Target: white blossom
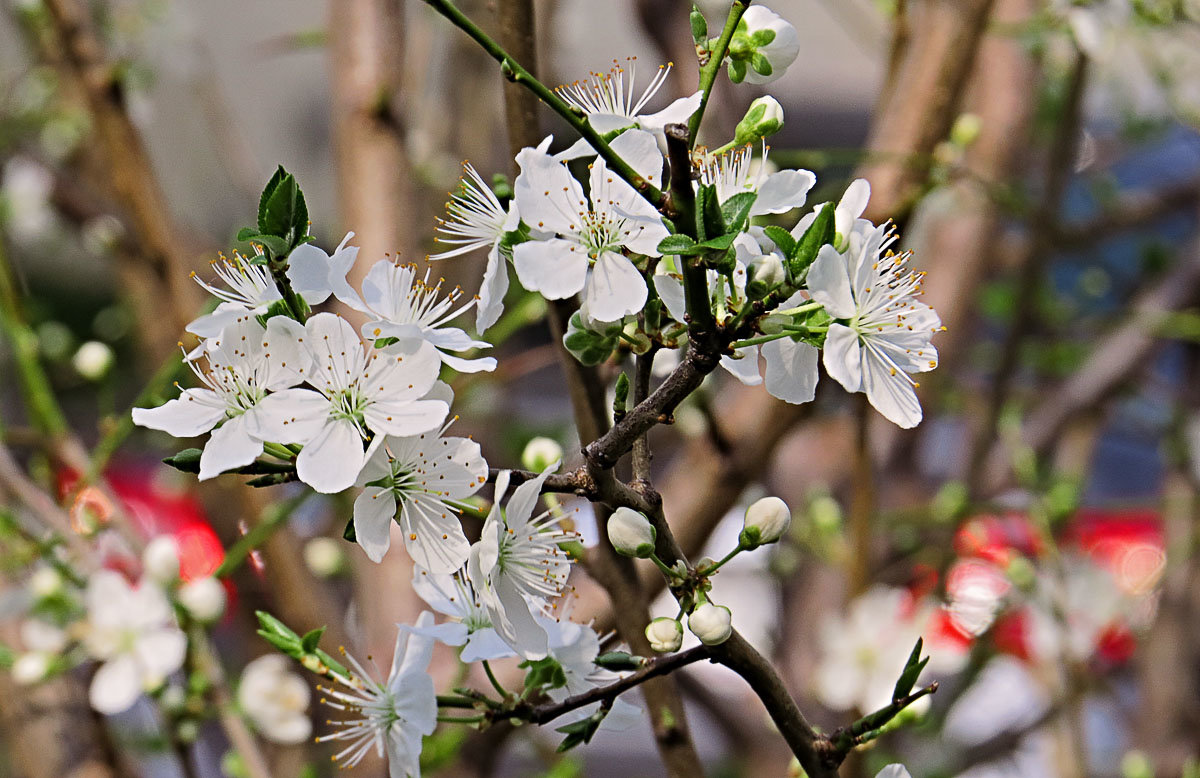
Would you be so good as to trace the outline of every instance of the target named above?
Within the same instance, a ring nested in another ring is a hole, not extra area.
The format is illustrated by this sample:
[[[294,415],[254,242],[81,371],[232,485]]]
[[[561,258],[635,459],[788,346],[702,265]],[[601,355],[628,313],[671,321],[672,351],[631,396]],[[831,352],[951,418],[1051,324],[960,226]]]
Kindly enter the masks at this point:
[[[399,524],[409,554],[418,565],[435,573],[451,573],[462,567],[469,555],[470,545],[463,533],[458,517],[462,502],[476,492],[487,480],[488,467],[477,443],[467,438],[445,436],[443,430],[407,437],[379,436],[373,442],[366,462],[357,480],[364,489],[355,501],[353,518],[357,542],[374,562],[380,562],[390,545],[390,529],[394,520]]]
[[[848,187],[834,209],[835,234],[834,247],[840,252],[844,253],[851,248],[852,238],[864,239],[876,227],[868,220],[861,218],[869,201],[870,193],[870,185],[866,179],[856,179]],[[815,205],[812,211],[804,216],[791,231],[792,237],[798,241],[802,238],[826,204]]]
[[[433,284],[429,284],[429,270],[420,278],[414,264],[399,265],[387,260],[380,260],[372,266],[362,284],[362,297],[343,301],[373,318],[361,328],[367,339],[394,338],[426,341],[436,348],[442,361],[455,370],[465,373],[493,370],[497,361],[492,357],[468,359],[447,353],[479,348],[490,348],[490,344],[473,339],[460,328],[444,326],[448,322],[464,313],[476,303],[474,299],[453,311],[454,305],[462,296],[461,290],[456,289],[441,297],[442,278]]]
[[[347,718],[330,722],[335,732],[317,738],[318,742],[336,741],[347,743],[332,759],[345,768],[356,766],[372,749],[380,758],[386,755],[390,778],[419,778],[422,737],[432,734],[437,724],[437,706],[434,682],[426,670],[432,655],[432,640],[400,625],[390,671],[384,683],[377,682],[353,656],[346,657],[353,671],[351,678],[336,677],[339,686],[322,690],[327,696],[324,703],[345,713]],[[427,611],[417,621],[417,627],[427,626],[432,617]]]
[[[923,619],[915,611],[911,596],[906,590],[877,585],[852,601],[844,614],[831,613],[826,616],[819,629],[820,657],[814,678],[814,691],[823,704],[835,710],[857,710],[864,713],[872,712],[889,703],[897,680],[904,669],[915,642],[920,637]]]
[[[435,348],[425,341],[402,341],[385,349],[366,348],[348,321],[328,312],[310,316],[298,340],[312,365],[307,381],[319,391],[296,390],[283,405],[284,414],[275,416],[269,433],[305,444],[297,459],[297,477],[321,493],[335,493],[353,485],[365,462],[364,441],[372,434],[404,437],[427,432],[442,423],[449,409],[443,400],[423,399],[436,383],[441,361]]]
[[[800,51],[800,43],[798,34],[795,27],[764,5],[754,4],[749,7],[743,15],[739,23],[739,33],[749,36],[768,31],[773,34],[771,42],[756,47],[758,53],[765,57],[770,66],[770,72],[766,74],[759,73],[748,62],[745,73],[745,81],[752,84],[765,84],[773,82],[783,76],[789,66],[794,62]]]
[[[191,618],[205,624],[215,622],[224,612],[226,601],[226,594],[223,584],[214,577],[207,576],[183,583],[177,594],[178,600]]]
[[[466,663],[511,657],[517,654],[494,630],[488,611],[478,596],[470,579],[460,571],[452,575],[430,573],[415,565],[413,577],[413,589],[429,606],[450,619],[444,623],[412,628],[414,632],[431,637],[447,645],[463,647],[459,658]]]
[[[815,174],[806,170],[785,170],[773,172],[768,164],[768,147],[763,143],[761,156],[756,162],[753,157],[754,146],[749,144],[722,154],[704,158],[700,167],[700,184],[715,185],[719,201],[724,203],[736,194],[752,192],[757,195],[750,209],[750,216],[784,213],[804,205],[808,193],[816,182]]]
[[[564,101],[583,112],[592,128],[602,135],[626,128],[634,127],[653,134],[661,146],[665,144],[664,129],[667,124],[686,123],[699,107],[701,100],[701,92],[677,99],[665,108],[653,114],[642,114],[643,110],[667,81],[673,62],[660,67],[640,96],[635,94],[636,68],[636,56],[626,60],[628,71],[615,59],[612,68],[606,73],[593,72],[589,78],[559,87],[555,90]],[[588,141],[582,138],[566,150],[555,156],[556,160],[568,160],[597,154]]]
[[[142,554],[142,564],[144,574],[160,585],[167,586],[178,580],[180,573],[180,560],[178,543],[172,535],[158,535],[148,542]]]
[[[14,156],[4,164],[1,178],[0,191],[5,225],[14,237],[23,241],[31,241],[42,235],[53,223],[54,214],[50,206],[50,198],[54,184],[52,173],[38,162],[24,156]]]
[[[285,443],[301,442],[287,433],[286,426],[293,404],[312,392],[294,387],[308,375],[308,360],[298,345],[299,324],[282,316],[271,317],[265,329],[252,317],[244,316],[210,341],[204,355],[208,368],[201,368],[195,359],[187,362],[205,388],[185,389],[179,398],[153,409],[133,409],[134,424],[166,432],[176,437],[193,437],[215,429],[204,447],[200,462],[199,478],[203,480],[252,462],[262,453],[264,440]]]
[[[911,254],[883,253],[894,238],[883,225],[874,229],[860,248],[841,255],[831,246],[823,246],[808,273],[807,282],[812,297],[837,321],[829,325],[822,358],[829,374],[851,392],[865,392],[872,405],[887,419],[904,428],[915,427],[923,416],[915,391],[917,384],[909,374],[929,371],[937,366],[937,353],[930,341],[942,324],[932,308],[914,299],[920,292],[922,274],[904,270]]]
[[[289,670],[289,659],[279,654],[267,654],[250,662],[243,670],[237,692],[238,705],[249,718],[258,732],[271,741],[284,744],[299,744],[309,739],[312,730],[311,721],[307,713],[311,698],[310,686],[298,675]]]
[[[186,638],[176,625],[170,604],[161,589],[146,579],[136,587],[131,587],[120,573],[101,569],[90,577],[85,595],[87,618],[83,643],[90,656],[102,663],[94,675],[89,691],[89,699],[93,708],[104,714],[115,714],[130,708],[143,692],[159,687],[169,674],[180,668],[185,656]]]
[[[516,230],[521,222],[514,198],[506,210],[493,192],[469,163],[463,165],[465,174],[458,189],[446,204],[447,217],[438,221],[440,235],[434,239],[439,243],[455,247],[429,256],[430,261],[454,257],[477,249],[488,248],[488,259],[478,297],[476,312],[476,331],[481,334],[496,322],[503,311],[503,300],[509,285],[506,263],[501,246],[506,233]],[[547,142],[540,149],[544,152],[548,146]]]
[[[591,316],[600,321],[614,321],[642,309],[648,294],[643,276],[623,251],[658,257],[657,245],[668,234],[657,211],[599,158],[590,167],[590,203],[566,166],[537,149],[526,148],[516,156],[522,171],[515,184],[515,196],[523,221],[544,237],[520,243],[513,248],[514,265],[522,286],[549,299],[564,299],[582,291]],[[630,129],[614,140],[610,146],[644,179],[654,185],[661,184],[663,160],[652,134]]]
[[[601,686],[606,686],[620,679],[620,674],[597,665],[594,660],[601,654],[600,638],[591,626],[574,622],[566,618],[553,619],[542,616],[537,620],[548,636],[548,655],[559,664],[566,681],[564,686],[546,690],[547,697],[556,702]],[[601,725],[602,729],[614,731],[626,730],[640,721],[642,712],[640,708],[618,697]],[[555,722],[566,723],[582,720],[596,713],[601,705],[597,702],[581,707],[559,718]]]
[[[560,528],[560,519],[549,512],[533,515],[544,482],[558,463],[541,474],[517,487],[505,507],[501,508],[501,498],[507,490],[510,478],[509,471],[502,471],[497,478],[495,503],[485,522],[479,541],[472,546],[468,566],[468,575],[497,633],[525,659],[538,659],[547,655],[547,632],[534,620],[534,613],[550,610],[549,600],[556,598],[563,592],[570,570],[570,560],[559,544],[577,539],[578,535]]]
[[[286,274],[293,288],[309,305],[317,305],[327,300],[331,294],[344,301],[355,293],[347,280],[347,275],[356,261],[359,248],[347,245],[354,236],[354,232],[348,232],[331,256],[311,242],[299,245],[289,254]]]

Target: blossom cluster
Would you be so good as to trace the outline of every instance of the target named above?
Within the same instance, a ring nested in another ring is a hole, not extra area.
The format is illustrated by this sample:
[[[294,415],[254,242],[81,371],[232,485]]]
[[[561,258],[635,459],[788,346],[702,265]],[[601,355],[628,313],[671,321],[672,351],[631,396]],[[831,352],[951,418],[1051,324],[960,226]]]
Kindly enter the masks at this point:
[[[476,294],[446,289],[425,270],[384,257],[359,274],[352,232],[330,254],[313,244],[306,205],[294,179],[281,168],[263,193],[257,225],[238,234],[251,248],[213,261],[213,278],[196,277],[215,305],[186,327],[200,342],[183,354],[199,385],[158,407],[135,409],[133,422],[183,439],[207,435],[202,451],[172,460],[205,480],[227,472],[258,476],[255,486],[296,480],[325,495],[358,488],[347,533],[375,563],[390,551],[394,524],[415,564],[413,587],[430,607],[413,625],[400,625],[392,671],[381,683],[351,657],[347,668],[277,622],[264,622],[263,635],[281,650],[323,670],[328,703],[348,714],[329,739],[344,745],[336,760],[352,766],[373,750],[388,755],[393,775],[417,775],[422,738],[436,726],[437,704],[428,666],[432,641],[458,647],[464,663],[517,658],[532,676],[554,679],[532,686],[553,701],[614,680],[614,671],[597,663],[601,641],[593,629],[564,618],[578,536],[555,501],[538,507],[547,480],[560,466],[561,451],[525,472],[493,471],[473,439],[449,435],[454,397],[442,368],[464,373],[496,369],[482,335],[502,317],[511,268],[522,288],[550,300],[579,301],[563,346],[585,363],[662,352],[661,367],[686,352],[697,320],[713,321],[720,364],[739,380],[793,404],[814,400],[821,358],[826,372],[850,392],[863,392],[884,417],[905,428],[922,419],[913,376],[936,367],[937,314],[918,300],[922,276],[907,269],[910,254],[894,252],[895,230],[863,219],[870,192],[865,180],[852,183],[839,201],[804,210],[816,179],[808,170],[772,170],[764,138],[783,126],[782,108],[770,96],[756,100],[725,147],[691,149],[689,170],[667,165],[668,133],[703,111],[704,91],[680,98],[653,114],[646,110],[668,78],[666,64],[638,95],[633,61],[556,90],[558,99],[593,132],[555,153],[553,136],[516,154],[520,172],[511,186],[490,187],[470,164],[439,225],[440,260],[486,249],[487,263]],[[709,600],[707,578],[735,554],[778,541],[788,529],[791,509],[775,497],[751,505],[737,548],[724,561],[671,570],[654,555],[654,530],[646,516],[622,507],[608,521],[608,538],[619,552],[656,561],[684,596],[679,618],[654,620],[645,633],[656,651],[679,650],[684,613],[690,630],[706,645],[721,645],[732,633],[732,611]],[[799,51],[795,29],[771,11],[754,5],[735,29],[723,61],[733,82],[768,83],[781,75]],[[288,692],[247,710],[260,729],[287,739],[306,729],[295,717],[308,698],[265,661],[254,672]],[[577,720],[618,726],[632,714],[622,701],[572,710]],[[694,223],[662,192],[682,190],[695,198]],[[478,540],[470,543],[459,519],[466,512],[484,520]],[[491,508],[481,511],[475,494],[493,481]],[[474,307],[475,336],[454,323]],[[321,306],[336,302],[363,324]],[[712,45],[693,24],[698,45]]]

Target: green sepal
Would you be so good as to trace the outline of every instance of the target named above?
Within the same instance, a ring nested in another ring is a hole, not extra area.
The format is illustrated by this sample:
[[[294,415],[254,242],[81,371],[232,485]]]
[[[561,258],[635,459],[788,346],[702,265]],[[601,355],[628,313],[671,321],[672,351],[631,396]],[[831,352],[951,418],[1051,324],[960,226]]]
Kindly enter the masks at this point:
[[[246,485],[256,488],[261,488],[274,486],[298,480],[294,471],[276,473],[261,475],[247,481]]]
[[[765,77],[770,76],[773,72],[773,68],[768,58],[760,52],[756,52],[751,56],[750,63],[752,68],[759,74]]]
[[[492,177],[492,190],[497,199],[503,202],[513,199],[514,191],[511,183],[506,175],[502,173],[495,173]]]
[[[768,45],[774,41],[776,37],[775,30],[764,28],[756,31],[749,36],[750,42],[757,47],[762,47]]]
[[[746,64],[744,60],[736,59],[730,59],[728,66],[728,75],[732,83],[739,84],[744,81],[746,73]]]
[[[374,348],[381,349],[399,342],[399,338],[391,336],[377,338],[373,342]]]
[[[201,449],[193,448],[189,448],[180,451],[173,455],[162,460],[163,463],[171,466],[183,472],[192,473],[199,473],[200,465],[200,460],[202,453]]]
[[[721,206],[721,210],[727,233],[741,233],[749,219],[750,212],[758,196],[756,192],[740,192],[727,199]]]

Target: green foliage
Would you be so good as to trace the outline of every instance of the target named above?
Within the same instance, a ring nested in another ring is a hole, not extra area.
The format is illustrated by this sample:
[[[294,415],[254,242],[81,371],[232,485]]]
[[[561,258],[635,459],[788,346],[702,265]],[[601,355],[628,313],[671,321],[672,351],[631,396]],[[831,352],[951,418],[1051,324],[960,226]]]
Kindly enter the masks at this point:
[[[560,664],[552,657],[547,657],[539,660],[527,660],[520,663],[519,667],[527,671],[524,683],[524,687],[527,692],[542,691],[564,687],[568,681]]]
[[[557,748],[558,753],[565,752],[579,745],[588,743],[595,734],[609,711],[610,703],[600,707],[597,712],[587,718],[572,723],[556,729],[556,731],[567,735]]]
[[[835,238],[834,203],[826,203],[821,209],[812,223],[801,238],[794,245],[793,253],[787,255],[787,267],[790,282],[799,283],[806,275],[808,268],[816,258],[821,246],[832,244]]]
[[[586,365],[596,365],[606,360],[618,346],[621,330],[621,322],[606,325],[604,331],[598,332],[585,326],[580,313],[576,312],[570,318],[567,330],[563,337],[563,345],[577,360]]]

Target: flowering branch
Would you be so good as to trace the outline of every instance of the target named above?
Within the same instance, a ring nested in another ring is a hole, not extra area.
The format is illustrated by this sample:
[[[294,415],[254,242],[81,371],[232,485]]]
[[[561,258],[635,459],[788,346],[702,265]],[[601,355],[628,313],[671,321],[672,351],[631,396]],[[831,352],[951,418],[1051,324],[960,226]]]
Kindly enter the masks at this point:
[[[699,130],[715,80],[721,68],[739,21],[753,0],[733,0],[724,27],[715,47],[705,52],[708,61],[702,61],[699,80],[701,99],[699,108],[690,118],[688,124],[688,150],[694,147]]]
[[[569,105],[543,83],[531,74],[498,43],[461,12],[451,0],[424,0],[427,4],[473,38],[488,54],[500,64],[503,75],[509,80],[525,87],[564,119],[585,139],[619,176],[627,182],[655,207],[661,206],[665,199],[664,193],[642,177],[612,149],[602,136],[593,129],[581,113]]]

